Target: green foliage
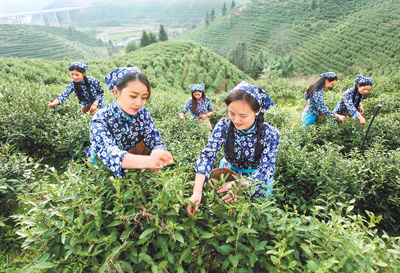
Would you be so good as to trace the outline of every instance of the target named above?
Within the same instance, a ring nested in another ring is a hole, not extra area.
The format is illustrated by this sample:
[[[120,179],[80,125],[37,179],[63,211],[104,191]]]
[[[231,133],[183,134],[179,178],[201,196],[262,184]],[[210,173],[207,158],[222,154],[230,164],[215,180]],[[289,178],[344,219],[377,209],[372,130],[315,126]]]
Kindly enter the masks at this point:
[[[132,41],[128,43],[125,47],[125,52],[128,53],[129,53],[138,49],[139,48],[136,42],[137,41]]]
[[[156,173],[132,169],[123,179],[115,177],[103,164],[95,165],[87,162],[82,150],[88,145],[88,123],[91,116],[82,114],[74,95],[60,107],[47,109],[45,103],[63,90],[69,81],[67,72],[68,60],[52,61],[17,59],[0,59],[0,89],[4,97],[0,99],[0,202],[8,212],[0,215],[1,272],[262,272],[396,272],[400,266],[400,242],[398,225],[400,180],[399,163],[399,82],[398,78],[376,77],[371,94],[363,102],[368,122],[376,108],[378,98],[389,97],[373,124],[363,153],[358,151],[366,129],[351,119],[340,126],[322,120],[315,127],[299,128],[300,116],[304,104],[303,95],[309,84],[278,79],[264,79],[257,82],[277,104],[265,114],[265,120],[280,130],[281,140],[274,177],[274,193],[269,200],[252,200],[247,188],[234,204],[223,203],[219,194],[207,184],[204,189],[200,209],[194,217],[186,213],[187,198],[192,194],[194,175],[193,167],[210,134],[201,124],[179,119],[178,114],[190,95],[188,84],[203,80],[215,112],[210,119],[213,125],[227,114],[224,100],[228,91],[242,79],[253,81],[226,60],[195,43],[168,41],[147,46],[129,54],[91,62],[88,74],[101,80],[104,87],[103,77],[116,67],[137,65],[149,78],[152,86],[152,97],[146,104],[167,147],[174,157],[174,163]],[[352,86],[354,80],[340,80],[334,89],[324,92],[327,105],[333,107],[346,89]],[[112,94],[106,90],[105,97],[107,103],[113,100]]]
[[[161,24],[180,28],[184,28],[199,24],[203,20],[205,13],[210,11],[211,7],[222,7],[224,0],[213,0],[193,1],[177,0],[166,4],[164,0],[153,0],[149,1],[138,1],[118,2],[102,1],[97,1],[93,2],[91,7],[86,9],[71,13],[72,24],[80,28],[97,28],[102,26],[106,27],[125,26],[132,23],[141,22]],[[242,4],[248,2],[248,0],[236,0],[236,4]]]
[[[215,12],[214,8],[211,10],[210,17],[211,22],[213,22],[215,18]]]
[[[281,78],[284,77],[289,77],[292,73],[294,69],[293,63],[291,57],[287,58],[283,58],[276,56],[267,56],[264,61],[263,66],[261,77],[262,79],[279,77]]]
[[[246,43],[239,43],[234,49],[229,52],[228,56],[228,60],[233,64],[239,68],[241,70],[245,72],[248,72],[249,61],[248,60],[247,48]]]
[[[164,27],[165,26],[161,24],[160,26],[159,33],[159,41],[167,41],[168,39],[168,35]]]
[[[223,271],[228,268],[257,272],[261,270],[276,271],[283,269],[290,272],[306,269],[329,268],[350,273],[360,269],[375,270],[385,266],[389,272],[398,266],[399,240],[386,236],[380,237],[372,227],[380,220],[371,214],[371,222],[365,222],[361,217],[348,215],[351,210],[348,206],[337,204],[335,210],[320,206],[314,208],[310,216],[298,215],[296,211],[279,209],[272,201],[249,202],[246,197],[241,197],[234,205],[222,203],[219,196],[209,188],[205,189],[201,210],[193,217],[185,217],[185,199],[191,191],[191,183],[186,184],[188,169],[179,167],[156,174],[132,172],[123,180],[110,177],[107,170],[99,169],[94,165],[72,164],[63,175],[54,174],[57,181],[51,183],[45,182],[35,185],[41,196],[27,195],[22,198],[29,202],[26,213],[15,216],[20,221],[30,222],[17,232],[24,240],[22,248],[42,251],[42,258],[33,268],[49,267],[56,272],[63,269],[72,260],[84,260],[86,266],[97,272],[106,272],[112,270],[123,272],[166,269],[170,272]]]
[[[233,10],[223,19],[216,20],[208,27],[201,26],[185,31],[179,39],[196,41],[210,48],[222,56],[227,56],[228,52],[238,44],[246,42],[249,57],[254,57],[262,50],[268,55],[276,55],[282,57],[292,56],[295,74],[304,75],[320,74],[325,71],[333,71],[352,77],[357,73],[375,76],[398,76],[398,69],[400,44],[398,42],[400,32],[398,16],[400,9],[400,1],[369,0],[351,1],[346,0],[326,1],[271,1],[257,0]]]
[[[224,2],[222,10],[222,16],[225,16],[227,12],[227,10],[226,3]]]
[[[150,38],[146,31],[144,29],[142,32],[142,35],[140,39],[140,46],[142,47],[149,46],[147,45],[151,44]]]
[[[65,58],[75,59],[86,59],[103,58],[107,56],[105,45],[99,43],[97,39],[93,37],[89,38],[87,34],[73,29],[74,38],[71,38],[69,33],[70,29],[57,28],[20,25],[12,25],[0,24],[0,40],[2,41],[0,47],[0,57],[41,58],[52,60],[61,60]]]

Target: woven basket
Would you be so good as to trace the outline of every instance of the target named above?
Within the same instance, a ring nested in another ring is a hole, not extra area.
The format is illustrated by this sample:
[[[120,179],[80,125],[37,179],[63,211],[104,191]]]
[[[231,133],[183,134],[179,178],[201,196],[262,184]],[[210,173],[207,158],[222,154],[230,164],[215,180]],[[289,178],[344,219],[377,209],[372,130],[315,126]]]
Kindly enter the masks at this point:
[[[210,179],[208,180],[212,187],[214,187],[214,183],[213,183],[212,179],[216,179],[217,181],[221,181],[223,175],[225,178],[224,182],[228,182],[232,181],[237,180],[237,173],[232,170],[229,168],[216,168],[212,170],[210,175]]]
[[[139,155],[149,155],[149,149],[144,145],[143,140],[142,141],[130,150],[129,149],[129,153]]]

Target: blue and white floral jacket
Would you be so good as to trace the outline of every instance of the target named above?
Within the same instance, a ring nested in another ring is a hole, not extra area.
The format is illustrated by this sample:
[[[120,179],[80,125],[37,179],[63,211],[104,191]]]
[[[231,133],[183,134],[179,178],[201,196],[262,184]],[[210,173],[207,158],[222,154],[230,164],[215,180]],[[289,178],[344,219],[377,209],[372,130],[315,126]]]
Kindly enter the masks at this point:
[[[149,149],[150,153],[155,149],[159,149],[166,150],[165,144],[163,143],[159,132],[155,127],[154,122],[148,110],[141,108],[133,117],[129,116],[122,111],[115,100],[114,102],[97,112],[91,120],[89,125],[91,145],[85,151],[87,156],[96,156],[112,171],[117,175],[122,177],[126,174],[127,170],[121,168],[122,161],[125,154],[143,140],[144,145]]]

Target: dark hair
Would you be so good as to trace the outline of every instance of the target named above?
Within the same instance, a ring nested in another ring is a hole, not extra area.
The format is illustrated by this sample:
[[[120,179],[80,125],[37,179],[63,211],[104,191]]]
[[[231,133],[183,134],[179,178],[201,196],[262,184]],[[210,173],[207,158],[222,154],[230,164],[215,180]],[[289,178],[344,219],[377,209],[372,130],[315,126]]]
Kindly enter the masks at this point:
[[[120,79],[116,85],[117,89],[120,91],[126,87],[128,83],[135,80],[139,80],[141,82],[147,87],[148,93],[148,98],[146,99],[149,99],[151,95],[151,87],[149,82],[146,76],[142,73],[137,72],[135,73],[131,73],[126,75]]]
[[[195,114],[197,109],[198,103],[197,104],[197,100],[194,96],[194,93],[196,92],[200,92],[202,93],[201,98],[206,99],[204,98],[208,98],[207,97],[204,91],[203,92],[201,91],[195,90],[197,91],[195,91],[191,92],[192,104],[192,113],[194,113]]]
[[[330,82],[337,80],[338,80],[337,76],[333,76],[335,77],[329,78],[321,77],[315,82],[308,87],[307,92],[307,98],[309,98],[313,95],[314,91],[319,90],[323,88],[325,84],[325,80],[327,80]]]
[[[80,67],[75,65],[70,67],[69,66],[69,71],[71,71],[75,70],[85,75],[86,74],[85,70],[84,70]]]
[[[89,95],[89,98],[87,98],[91,101],[94,101],[95,99],[92,93],[90,88],[90,84],[86,76],[86,72],[81,68],[77,66],[71,66],[70,68],[69,66],[69,71],[71,71],[75,70],[83,74],[84,83],[86,87],[86,89]],[[82,87],[80,83],[74,81],[73,83],[75,91],[77,97],[80,102],[84,101],[85,99],[83,95],[83,91]]]
[[[364,95],[361,94],[360,93],[358,98],[356,102],[355,99],[356,95],[358,92],[358,86],[362,87],[365,86],[372,86],[372,85],[366,82],[364,83],[359,83],[355,84],[354,89],[354,91],[352,101],[355,106],[356,110],[358,108]]]
[[[241,90],[237,90],[230,93],[225,100],[226,105],[229,106],[232,102],[240,100],[246,101],[249,105],[252,110],[256,113],[260,111],[260,106],[257,100],[253,96],[246,92]],[[255,154],[255,161],[258,161],[261,156],[262,150],[261,141],[260,143],[262,137],[264,133],[264,113],[259,113],[256,118],[256,123],[257,131],[256,129],[257,142]],[[229,125],[225,147],[225,157],[229,163],[234,161],[234,147],[233,143],[234,131],[234,125],[232,120]]]

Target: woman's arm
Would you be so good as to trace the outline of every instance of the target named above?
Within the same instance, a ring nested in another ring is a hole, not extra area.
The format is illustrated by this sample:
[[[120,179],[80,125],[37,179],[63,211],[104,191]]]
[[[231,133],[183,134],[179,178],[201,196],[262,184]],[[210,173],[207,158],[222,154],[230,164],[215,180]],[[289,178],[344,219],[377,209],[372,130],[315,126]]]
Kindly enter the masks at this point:
[[[167,151],[157,149],[153,151],[150,155],[137,155],[126,153],[123,158],[121,165],[122,169],[139,169],[143,168],[156,169],[160,169],[165,166],[173,162],[173,158],[171,154]]]
[[[73,82],[70,82],[67,86],[65,90],[59,95],[56,98],[53,102],[58,101],[58,104],[55,105],[61,104],[60,105],[69,98],[70,94],[74,91],[74,87]]]
[[[199,207],[197,206],[200,204],[202,196],[202,191],[204,183],[206,178],[203,174],[197,173],[196,174],[195,179],[195,183],[192,196],[189,199],[190,202],[194,204],[193,205],[189,203],[187,207],[187,210],[188,214],[193,215],[196,213]]]
[[[51,108],[58,105],[59,104],[60,104],[59,100],[57,98],[55,99],[51,102],[50,101],[47,105],[47,107]]]
[[[181,120],[183,116],[183,119],[185,115],[189,110],[190,109],[192,108],[192,100],[190,99],[188,99],[184,106],[184,107],[180,113],[179,113]]]

